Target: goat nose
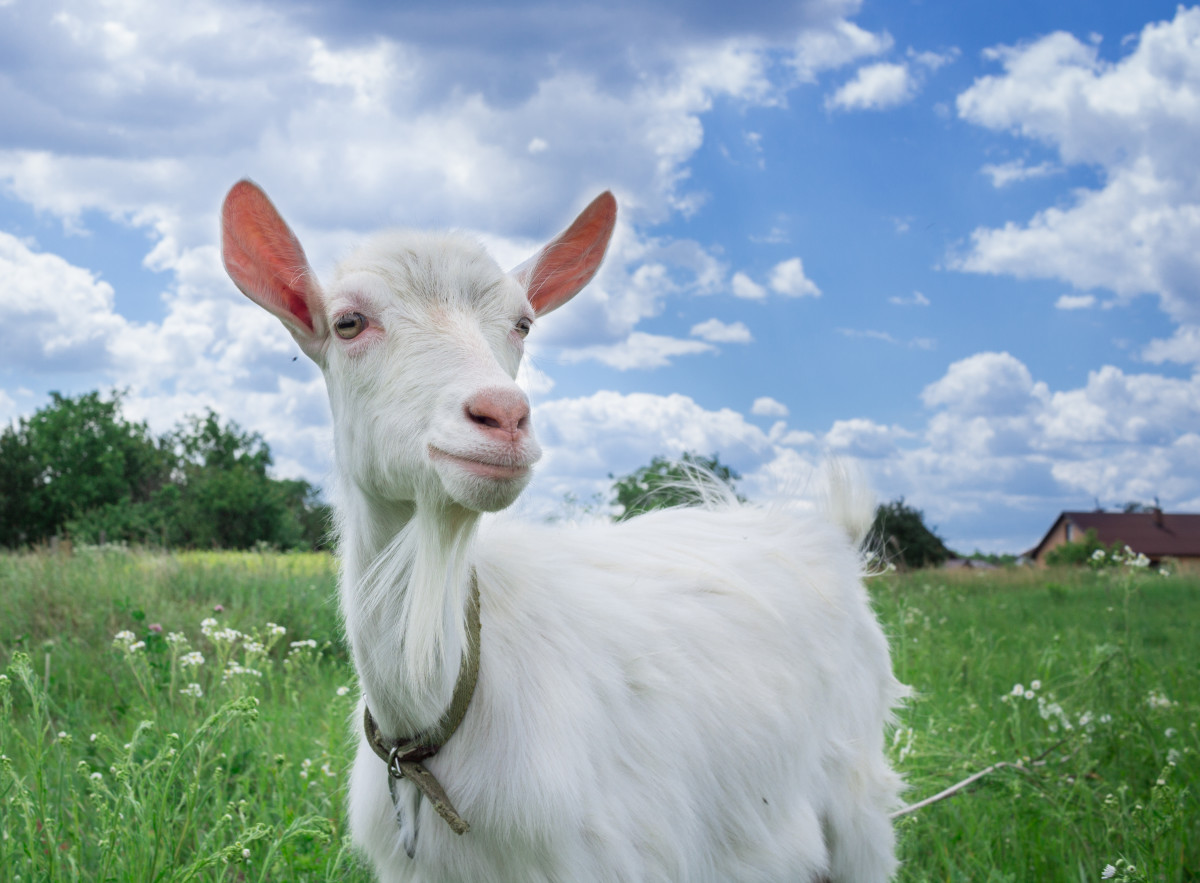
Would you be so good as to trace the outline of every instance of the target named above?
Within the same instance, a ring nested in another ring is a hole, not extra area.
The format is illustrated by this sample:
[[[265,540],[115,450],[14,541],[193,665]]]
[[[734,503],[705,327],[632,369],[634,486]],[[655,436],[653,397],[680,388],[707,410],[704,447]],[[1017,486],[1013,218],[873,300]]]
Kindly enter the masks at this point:
[[[526,396],[518,390],[497,388],[479,391],[467,401],[465,408],[467,418],[476,425],[486,434],[499,440],[516,441],[529,430],[530,408]]]

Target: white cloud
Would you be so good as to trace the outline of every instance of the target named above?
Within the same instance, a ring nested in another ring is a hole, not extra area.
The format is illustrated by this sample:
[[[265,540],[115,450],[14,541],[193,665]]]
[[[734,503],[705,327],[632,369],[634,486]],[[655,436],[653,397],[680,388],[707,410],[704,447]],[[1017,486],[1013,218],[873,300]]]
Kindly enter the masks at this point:
[[[1065,33],[1055,33],[1025,45],[996,47],[987,54],[1003,66],[1004,73],[980,78],[956,99],[959,117],[981,126],[1036,140],[1056,151],[1062,164],[1094,166],[1102,183],[1097,188],[1076,190],[1070,203],[1044,208],[1027,222],[974,230],[967,249],[950,263],[964,271],[1062,280],[1081,290],[1104,288],[1125,299],[1144,294],[1157,294],[1164,310],[1176,321],[1195,323],[1200,317],[1200,180],[1194,161],[1200,135],[1200,9],[1179,7],[1173,20],[1148,24],[1132,43],[1133,49],[1117,62],[1103,61],[1095,44],[1086,44]]]
[[[694,325],[691,329],[689,334],[714,343],[736,343],[747,344],[753,342],[753,337],[749,329],[741,321],[728,324],[713,318]]]
[[[802,297],[806,296],[819,297],[821,292],[817,285],[805,276],[801,258],[795,257],[777,264],[771,272],[769,283],[770,289],[777,293],[792,297]]]
[[[1011,354],[982,352],[956,362],[923,393],[930,412],[925,425],[910,429],[861,417],[837,419],[822,433],[789,428],[781,418],[766,433],[732,410],[707,411],[689,397],[603,392],[584,398],[552,401],[538,406],[534,418],[547,455],[533,493],[549,506],[566,490],[587,487],[608,490],[600,476],[626,473],[658,454],[678,455],[684,451],[715,452],[745,475],[740,488],[756,501],[802,506],[812,494],[813,470],[820,450],[862,460],[881,500],[902,496],[925,510],[932,523],[943,525],[953,543],[1016,551],[1033,543],[1060,509],[1089,504],[1094,497],[1108,503],[1159,496],[1167,507],[1200,498],[1200,374],[1187,380],[1131,374],[1109,366],[1091,373],[1083,386],[1052,391]],[[749,407],[754,416],[787,416],[781,403],[763,396]]]
[[[943,378],[927,386],[921,394],[926,406],[945,408],[956,413],[993,415],[1017,413],[1025,409],[1032,397],[1045,397],[1045,387],[1035,385],[1027,367],[1007,352],[984,352],[952,363]]]
[[[1094,295],[1090,294],[1075,295],[1069,294],[1064,294],[1059,297],[1055,303],[1056,308],[1062,310],[1074,310],[1089,309],[1096,305],[1096,299]]]
[[[931,71],[935,71],[957,60],[961,53],[959,49],[955,47],[943,53],[931,51],[924,51],[918,52],[912,48],[908,49],[906,55],[915,63]]]
[[[900,306],[929,306],[931,302],[921,291],[914,291],[911,297],[894,296],[889,298],[889,303]]]
[[[110,349],[115,338],[129,331],[129,323],[114,311],[114,290],[88,270],[73,265],[54,254],[33,251],[25,243],[6,233],[0,232],[0,346],[0,364],[10,369],[40,366],[43,370],[94,372],[110,366]]]
[[[881,54],[891,48],[893,41],[888,33],[877,34],[866,31],[852,22],[838,21],[828,28],[807,30],[801,34],[797,41],[791,63],[801,82],[815,82],[818,73],[843,66],[863,57]]]
[[[845,337],[863,339],[877,340],[888,343],[897,345],[901,342],[889,333],[870,329],[861,329],[839,328],[836,330]]]
[[[770,397],[759,397],[754,400],[751,409],[751,413],[758,416],[786,417],[789,412],[787,406],[780,402]]]
[[[855,418],[835,421],[824,437],[824,441],[827,447],[837,454],[870,459],[886,457],[894,453],[896,449],[896,438],[910,435],[899,428],[885,426],[864,418]]]
[[[733,276],[731,282],[732,293],[739,298],[753,300],[762,300],[766,298],[767,293],[764,287],[756,283],[745,274],[737,271]]]
[[[762,430],[731,409],[706,410],[689,397],[678,394],[663,396],[646,393],[621,394],[613,391],[601,391],[586,397],[554,400],[535,406],[533,420],[546,454],[535,481],[542,487],[556,487],[574,477],[625,473],[647,463],[655,455],[678,456],[687,450],[705,455],[719,451],[723,462],[738,463],[757,459],[771,450],[770,442]]]
[[[1015,160],[1004,163],[996,164],[985,164],[980,170],[991,178],[993,186],[997,188],[1002,188],[1014,183],[1048,176],[1060,172],[1061,168],[1048,161],[1042,162],[1034,166],[1029,166],[1022,160]]]
[[[933,350],[936,346],[936,341],[931,338],[919,337],[910,339],[906,344],[888,332],[870,329],[837,328],[837,332],[845,337],[856,339],[876,340],[898,346],[906,345],[910,348],[924,350]]]
[[[1200,325],[1183,325],[1176,329],[1171,338],[1153,340],[1143,349],[1142,356],[1146,361],[1158,364],[1169,361],[1184,364],[1200,364]]]
[[[848,110],[880,110],[898,106],[907,102],[916,94],[917,84],[906,63],[895,63],[881,62],[861,67],[855,77],[826,98],[825,105],[827,109]]]
[[[718,351],[710,343],[675,338],[641,332],[633,332],[623,341],[613,344],[595,345],[564,350],[560,357],[564,361],[572,363],[588,360],[594,360],[621,371],[636,369],[652,369],[667,366],[674,357]]]

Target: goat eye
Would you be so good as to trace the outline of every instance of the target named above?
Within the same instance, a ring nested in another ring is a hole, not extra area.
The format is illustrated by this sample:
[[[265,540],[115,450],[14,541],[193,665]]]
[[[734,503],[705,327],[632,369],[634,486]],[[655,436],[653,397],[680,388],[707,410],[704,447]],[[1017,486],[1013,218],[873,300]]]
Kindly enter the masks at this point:
[[[353,312],[345,315],[337,319],[334,324],[334,328],[339,337],[349,340],[354,338],[360,334],[367,326],[367,320],[361,313]]]
[[[523,317],[517,321],[515,327],[517,331],[522,337],[526,337],[531,330],[532,320],[527,317]]]

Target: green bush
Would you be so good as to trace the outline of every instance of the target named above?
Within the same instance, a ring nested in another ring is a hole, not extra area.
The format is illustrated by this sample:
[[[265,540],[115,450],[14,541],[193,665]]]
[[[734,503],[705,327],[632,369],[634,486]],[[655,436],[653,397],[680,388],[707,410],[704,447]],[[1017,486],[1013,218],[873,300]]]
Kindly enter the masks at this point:
[[[320,501],[317,489],[303,480],[279,480],[268,475],[272,460],[266,441],[209,411],[203,416],[191,417],[160,438],[154,438],[144,423],[129,423],[121,416],[119,392],[106,401],[96,392],[71,398],[54,393],[51,404],[0,434],[0,546],[32,546],[64,533],[84,543],[120,542],[174,548],[251,548],[261,543],[281,549],[320,549],[328,544],[330,508]]]

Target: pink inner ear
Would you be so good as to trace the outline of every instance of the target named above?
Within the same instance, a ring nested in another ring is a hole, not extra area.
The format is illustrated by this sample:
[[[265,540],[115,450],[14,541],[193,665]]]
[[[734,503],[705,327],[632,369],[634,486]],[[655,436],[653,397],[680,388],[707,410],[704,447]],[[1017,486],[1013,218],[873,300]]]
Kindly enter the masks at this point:
[[[312,293],[312,274],[303,250],[295,236],[263,192],[251,182],[244,180],[235,184],[225,199],[222,214],[222,243],[224,264],[232,279],[247,296],[286,322],[294,323],[311,333],[315,330],[308,299]]]
[[[608,190],[596,198],[576,219],[567,230],[545,247],[537,258],[531,274],[525,279],[526,271],[517,274],[525,282],[529,299],[537,314],[542,315],[560,306],[576,294],[594,277],[603,259],[615,225],[617,208],[615,198]]]

